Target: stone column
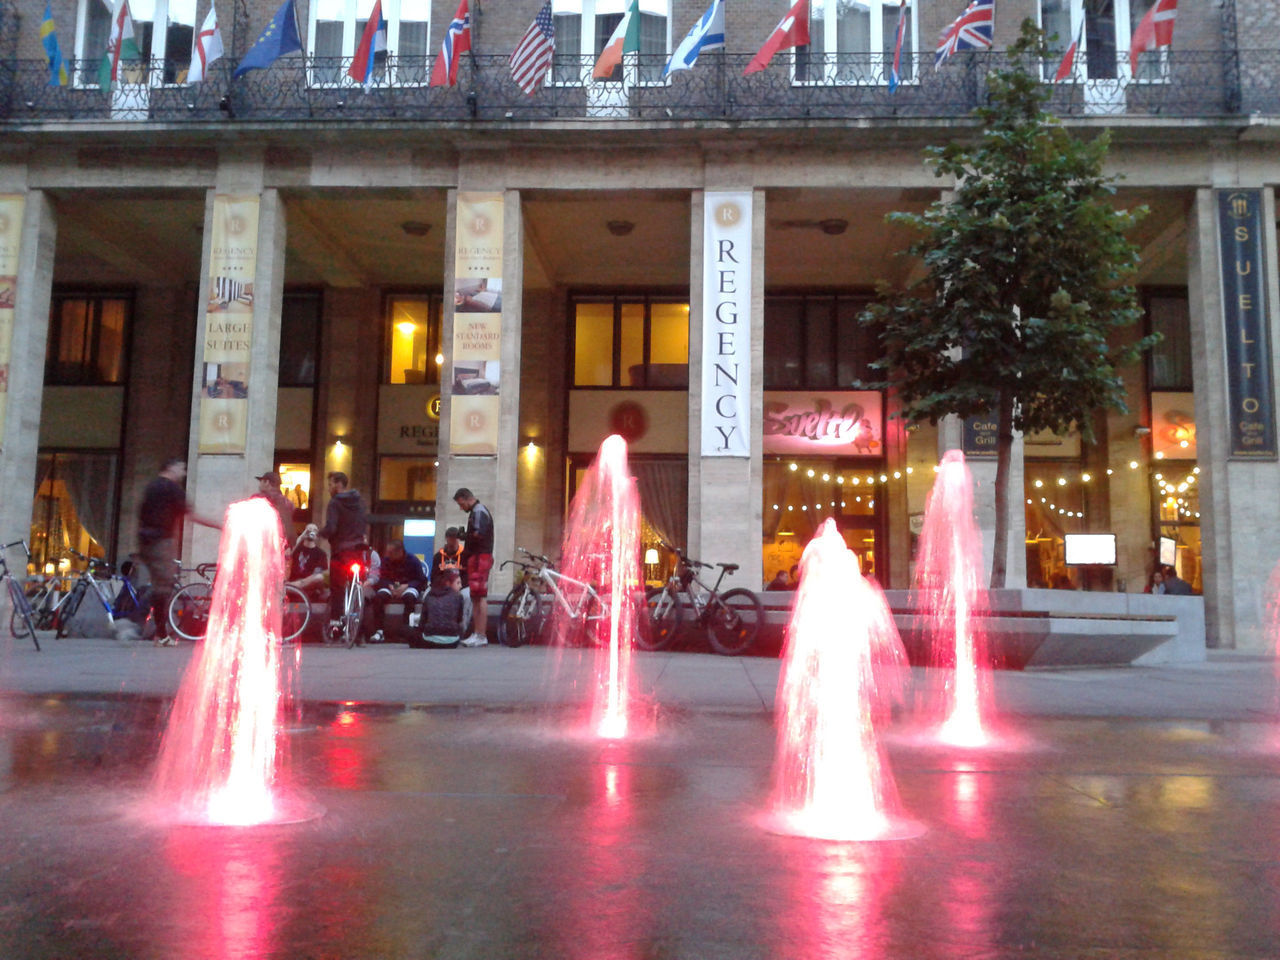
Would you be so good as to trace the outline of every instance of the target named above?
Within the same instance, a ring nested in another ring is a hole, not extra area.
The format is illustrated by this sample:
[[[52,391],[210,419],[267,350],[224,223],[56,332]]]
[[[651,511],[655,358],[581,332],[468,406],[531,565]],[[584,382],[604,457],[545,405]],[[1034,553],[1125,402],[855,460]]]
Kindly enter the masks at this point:
[[[467,516],[456,505],[451,496],[459,487],[466,487],[491,510],[495,525],[494,568],[489,581],[489,600],[499,602],[511,586],[511,568],[499,569],[501,562],[512,557],[515,551],[517,480],[520,451],[520,367],[523,308],[523,257],[524,235],[519,190],[503,190],[502,324],[501,329],[498,447],[498,456],[463,456],[451,452],[451,420],[454,323],[455,255],[457,230],[458,190],[450,189],[447,201],[442,345],[445,357],[440,428],[440,468],[438,474],[436,512],[438,532],[450,525],[466,526]]]
[[[261,155],[225,155],[220,162],[214,188],[207,196],[196,324],[199,332],[195,350],[188,458],[187,494],[199,514],[218,521],[229,503],[258,492],[255,476],[274,467],[281,318],[286,249],[286,215],[278,191],[263,186],[264,163]],[[248,426],[244,454],[198,454],[200,399],[203,382],[203,348],[213,232],[213,202],[215,194],[258,194],[260,198],[249,367]],[[184,538],[184,558],[191,563],[216,558],[220,531],[189,524],[194,533]]]
[[[750,328],[750,358],[751,370],[750,457],[744,458],[702,456],[702,403],[701,388],[704,359],[702,355],[704,300],[703,293],[705,192],[697,190],[692,194],[689,365],[689,472],[688,549],[691,555],[705,562],[733,562],[741,566],[722,586],[762,589],[762,419],[763,397],[765,190],[755,190],[752,197]]]
[[[1231,460],[1229,438],[1230,411],[1226,367],[1226,333],[1223,310],[1215,191],[1199,188],[1188,223],[1188,269],[1195,408],[1199,474],[1203,573],[1207,642],[1210,647],[1235,648],[1257,653],[1271,652],[1271,641],[1267,635],[1268,580],[1280,556],[1280,463],[1274,460]],[[1264,261],[1269,271],[1265,323],[1270,334],[1272,376],[1276,369],[1276,352],[1280,339],[1275,320],[1280,302],[1277,292],[1274,188],[1263,189]]]
[[[11,353],[0,457],[0,530],[3,541],[28,540],[33,511],[45,364],[56,239],[56,215],[48,196],[38,189],[25,191]],[[24,573],[25,559],[17,552],[8,558],[16,575]],[[0,180],[0,192],[23,192],[21,188],[9,191]]]

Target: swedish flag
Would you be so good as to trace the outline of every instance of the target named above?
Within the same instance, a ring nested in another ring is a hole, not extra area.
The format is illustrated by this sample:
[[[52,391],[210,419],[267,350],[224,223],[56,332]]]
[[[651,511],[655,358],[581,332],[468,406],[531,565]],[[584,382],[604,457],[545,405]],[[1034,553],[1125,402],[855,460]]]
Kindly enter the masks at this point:
[[[46,52],[50,71],[49,86],[66,86],[69,82],[68,74],[60,50],[56,33],[56,26],[52,15],[51,0],[47,0],[45,13],[40,28],[41,40]]]

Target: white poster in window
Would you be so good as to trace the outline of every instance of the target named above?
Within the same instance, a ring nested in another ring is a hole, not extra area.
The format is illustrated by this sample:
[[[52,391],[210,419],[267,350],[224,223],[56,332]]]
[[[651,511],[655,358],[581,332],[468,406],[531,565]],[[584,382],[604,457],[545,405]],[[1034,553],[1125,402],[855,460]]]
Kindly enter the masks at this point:
[[[750,414],[751,272],[752,196],[750,192],[709,192],[705,194],[701,419],[701,454],[706,457],[750,457]]]
[[[12,338],[18,280],[18,261],[23,217],[25,206],[25,197],[20,194],[0,194],[0,447],[2,449],[12,345]]]

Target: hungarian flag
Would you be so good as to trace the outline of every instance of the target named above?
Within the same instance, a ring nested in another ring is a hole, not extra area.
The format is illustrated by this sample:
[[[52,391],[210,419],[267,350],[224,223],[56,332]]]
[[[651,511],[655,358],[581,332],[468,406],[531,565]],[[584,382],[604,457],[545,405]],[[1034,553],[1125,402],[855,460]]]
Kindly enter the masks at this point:
[[[429,86],[452,86],[456,84],[461,53],[471,50],[471,25],[468,8],[468,0],[461,0],[454,18],[448,25],[440,53],[434,61]]]
[[[782,50],[808,44],[810,40],[808,23],[809,17],[808,0],[798,0],[779,23],[743,72],[745,76],[765,69],[775,54]]]
[[[640,44],[640,20],[637,0],[630,0],[623,17],[605,45],[598,58],[593,71],[593,79],[608,79],[621,62],[625,53],[638,53]]]
[[[348,73],[353,80],[363,85],[366,91],[372,86],[375,57],[376,52],[386,51],[388,27],[382,12],[381,0],[376,0],[367,22]]]
[[[1137,75],[1139,57],[1144,52],[1171,45],[1172,38],[1177,11],[1177,0],[1156,0],[1141,21],[1133,34],[1130,52],[1130,60],[1132,72]]]
[[[1084,23],[1083,17],[1075,38],[1064,54],[1053,79],[1054,83],[1069,79],[1074,75],[1076,57],[1078,52],[1081,35]]]
[[[141,54],[136,42],[133,22],[129,11],[128,0],[118,0],[113,9],[107,47],[99,72],[99,82],[103,93],[108,92],[119,79],[119,68],[121,60],[141,60]]]
[[[216,17],[216,7],[211,7],[201,28],[195,35],[191,62],[187,76],[187,83],[192,84],[204,81],[208,75],[208,66],[223,55],[224,48]]]

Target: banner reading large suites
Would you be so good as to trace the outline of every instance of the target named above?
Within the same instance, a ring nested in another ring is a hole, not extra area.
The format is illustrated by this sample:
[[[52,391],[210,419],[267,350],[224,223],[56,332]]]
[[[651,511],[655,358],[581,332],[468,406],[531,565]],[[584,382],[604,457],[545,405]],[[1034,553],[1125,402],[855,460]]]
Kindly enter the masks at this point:
[[[706,192],[705,197],[704,232],[702,371],[701,398],[701,454],[706,457],[750,457],[751,343],[752,194],[748,192]]]
[[[246,446],[254,299],[260,198],[256,195],[217,195],[213,199],[212,231],[202,357],[198,450],[199,454],[243,454]]]
[[[0,449],[2,451],[12,347],[12,339],[18,281],[18,262],[22,223],[25,207],[25,197],[20,194],[0,195]]]
[[[454,282],[454,308],[450,418],[450,452],[456,455],[497,455],[500,404],[500,367],[502,322],[503,196],[500,192],[459,192],[457,199]]]

